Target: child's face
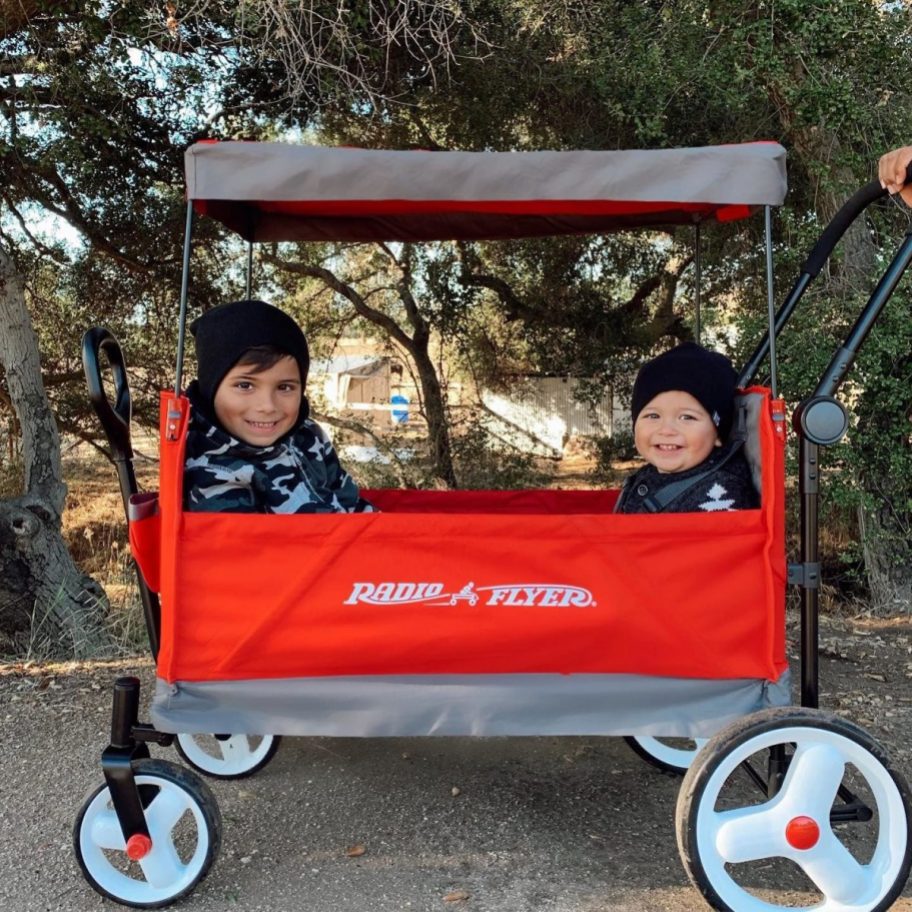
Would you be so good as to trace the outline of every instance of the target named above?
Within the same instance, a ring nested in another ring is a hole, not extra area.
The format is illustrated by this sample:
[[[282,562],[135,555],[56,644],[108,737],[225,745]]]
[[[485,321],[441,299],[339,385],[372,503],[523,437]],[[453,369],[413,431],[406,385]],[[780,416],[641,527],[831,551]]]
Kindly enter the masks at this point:
[[[292,356],[286,356],[267,369],[254,373],[255,366],[238,362],[225,376],[217,389],[213,403],[216,416],[223,427],[235,438],[257,447],[269,446],[295,426],[302,402],[302,385],[298,362]]]
[[[641,410],[634,423],[634,439],[637,452],[661,473],[672,473],[684,471],[700,464],[709,456],[714,447],[722,445],[710,416],[696,398],[683,391],[674,390],[664,392],[655,397]]]

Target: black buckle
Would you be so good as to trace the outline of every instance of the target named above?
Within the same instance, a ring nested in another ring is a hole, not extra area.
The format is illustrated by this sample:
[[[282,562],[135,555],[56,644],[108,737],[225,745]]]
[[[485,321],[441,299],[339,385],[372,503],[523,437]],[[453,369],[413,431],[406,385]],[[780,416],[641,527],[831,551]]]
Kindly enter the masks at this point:
[[[788,566],[788,572],[787,581],[789,585],[795,585],[807,589],[818,589],[820,585],[821,575],[821,566],[819,562],[809,562],[807,563],[790,563]]]

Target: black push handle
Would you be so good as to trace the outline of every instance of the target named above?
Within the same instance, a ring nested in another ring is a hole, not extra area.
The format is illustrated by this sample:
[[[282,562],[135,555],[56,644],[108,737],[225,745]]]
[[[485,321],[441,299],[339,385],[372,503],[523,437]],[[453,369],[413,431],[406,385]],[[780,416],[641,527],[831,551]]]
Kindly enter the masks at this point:
[[[112,333],[104,327],[93,327],[85,333],[82,343],[83,363],[90,399],[111,447],[114,458],[118,461],[131,460],[133,455],[130,436],[131,398],[123,353],[121,347]],[[103,351],[113,375],[115,396],[113,404],[109,401],[103,385],[101,355]]]
[[[877,200],[888,195],[888,191],[882,187],[877,179],[861,188],[845,203],[826,228],[804,263],[802,271],[807,273],[812,279],[817,276],[837,244],[853,221],[870,205]],[[912,183],[912,161],[906,171],[906,184]]]
[[[860,188],[840,209],[826,227],[802,266],[801,273],[775,316],[774,331],[776,338],[786,324],[810,283],[815,279],[852,222],[872,203],[888,195],[888,191],[876,180]],[[764,358],[769,354],[770,342],[768,333],[763,338],[742,370],[738,382],[739,386],[746,387],[753,381]],[[912,161],[906,170],[906,184],[912,184]]]
[[[817,276],[839,241],[856,218],[870,205],[877,200],[888,195],[887,190],[882,187],[879,181],[875,180],[859,189],[841,208],[826,227],[802,267],[802,272],[807,273],[812,279]]]

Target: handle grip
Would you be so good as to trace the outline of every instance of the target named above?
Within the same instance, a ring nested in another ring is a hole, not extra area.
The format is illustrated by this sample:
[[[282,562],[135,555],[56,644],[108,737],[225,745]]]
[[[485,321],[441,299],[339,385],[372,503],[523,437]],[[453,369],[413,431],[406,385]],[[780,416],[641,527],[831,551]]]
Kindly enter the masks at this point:
[[[105,327],[93,327],[85,333],[82,342],[82,358],[90,400],[102,426],[116,460],[120,461],[132,459],[133,454],[131,445],[130,426],[132,408],[130,391],[122,349],[113,334]],[[114,385],[114,403],[110,402],[103,386],[101,355],[103,351],[113,375]]]
[[[837,244],[853,221],[870,205],[877,200],[887,196],[889,192],[876,180],[861,187],[840,209],[826,227],[804,262],[801,272],[784,303],[775,316],[774,333],[777,338],[788,321],[807,288],[823,267]],[[762,362],[770,350],[770,338],[767,334],[760,342],[739,376],[738,385],[745,388],[753,381]],[[906,184],[912,184],[912,161],[906,170]]]

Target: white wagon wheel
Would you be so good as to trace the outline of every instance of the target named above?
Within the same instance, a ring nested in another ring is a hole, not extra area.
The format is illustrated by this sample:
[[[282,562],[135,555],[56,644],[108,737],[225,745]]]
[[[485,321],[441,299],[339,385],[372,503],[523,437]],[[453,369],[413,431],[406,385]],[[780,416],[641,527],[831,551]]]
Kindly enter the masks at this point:
[[[238,779],[252,775],[267,765],[275,755],[281,741],[280,736],[267,735],[257,736],[240,734],[230,735],[220,735],[183,733],[176,735],[175,746],[179,754],[191,767],[211,777],[221,779]]]
[[[217,855],[221,840],[221,818],[216,801],[207,785],[195,774],[174,763],[158,759],[142,759],[134,763],[134,773],[144,809],[151,845],[139,843],[127,846],[106,785],[102,785],[89,794],[79,812],[74,827],[74,847],[77,861],[87,881],[100,894],[119,903],[138,908],[155,908],[167,905],[190,893],[206,875]]]
[[[908,785],[890,766],[885,751],[861,728],[835,715],[807,709],[775,709],[747,716],[717,734],[704,748],[684,778],[678,800],[676,822],[679,850],[689,876],[713,908],[727,912],[769,912],[811,908],[819,912],[879,912],[890,907],[905,885],[912,859]],[[771,799],[756,790],[749,798],[740,786],[749,780],[738,767],[752,757],[765,763],[770,749],[781,745],[790,761],[780,791]],[[830,821],[839,815],[841,786],[862,798],[872,812],[870,819],[836,823]]]
[[[708,739],[665,738],[648,736],[628,736],[623,739],[633,751],[644,760],[664,772],[682,776],[690,766],[697,753]]]

